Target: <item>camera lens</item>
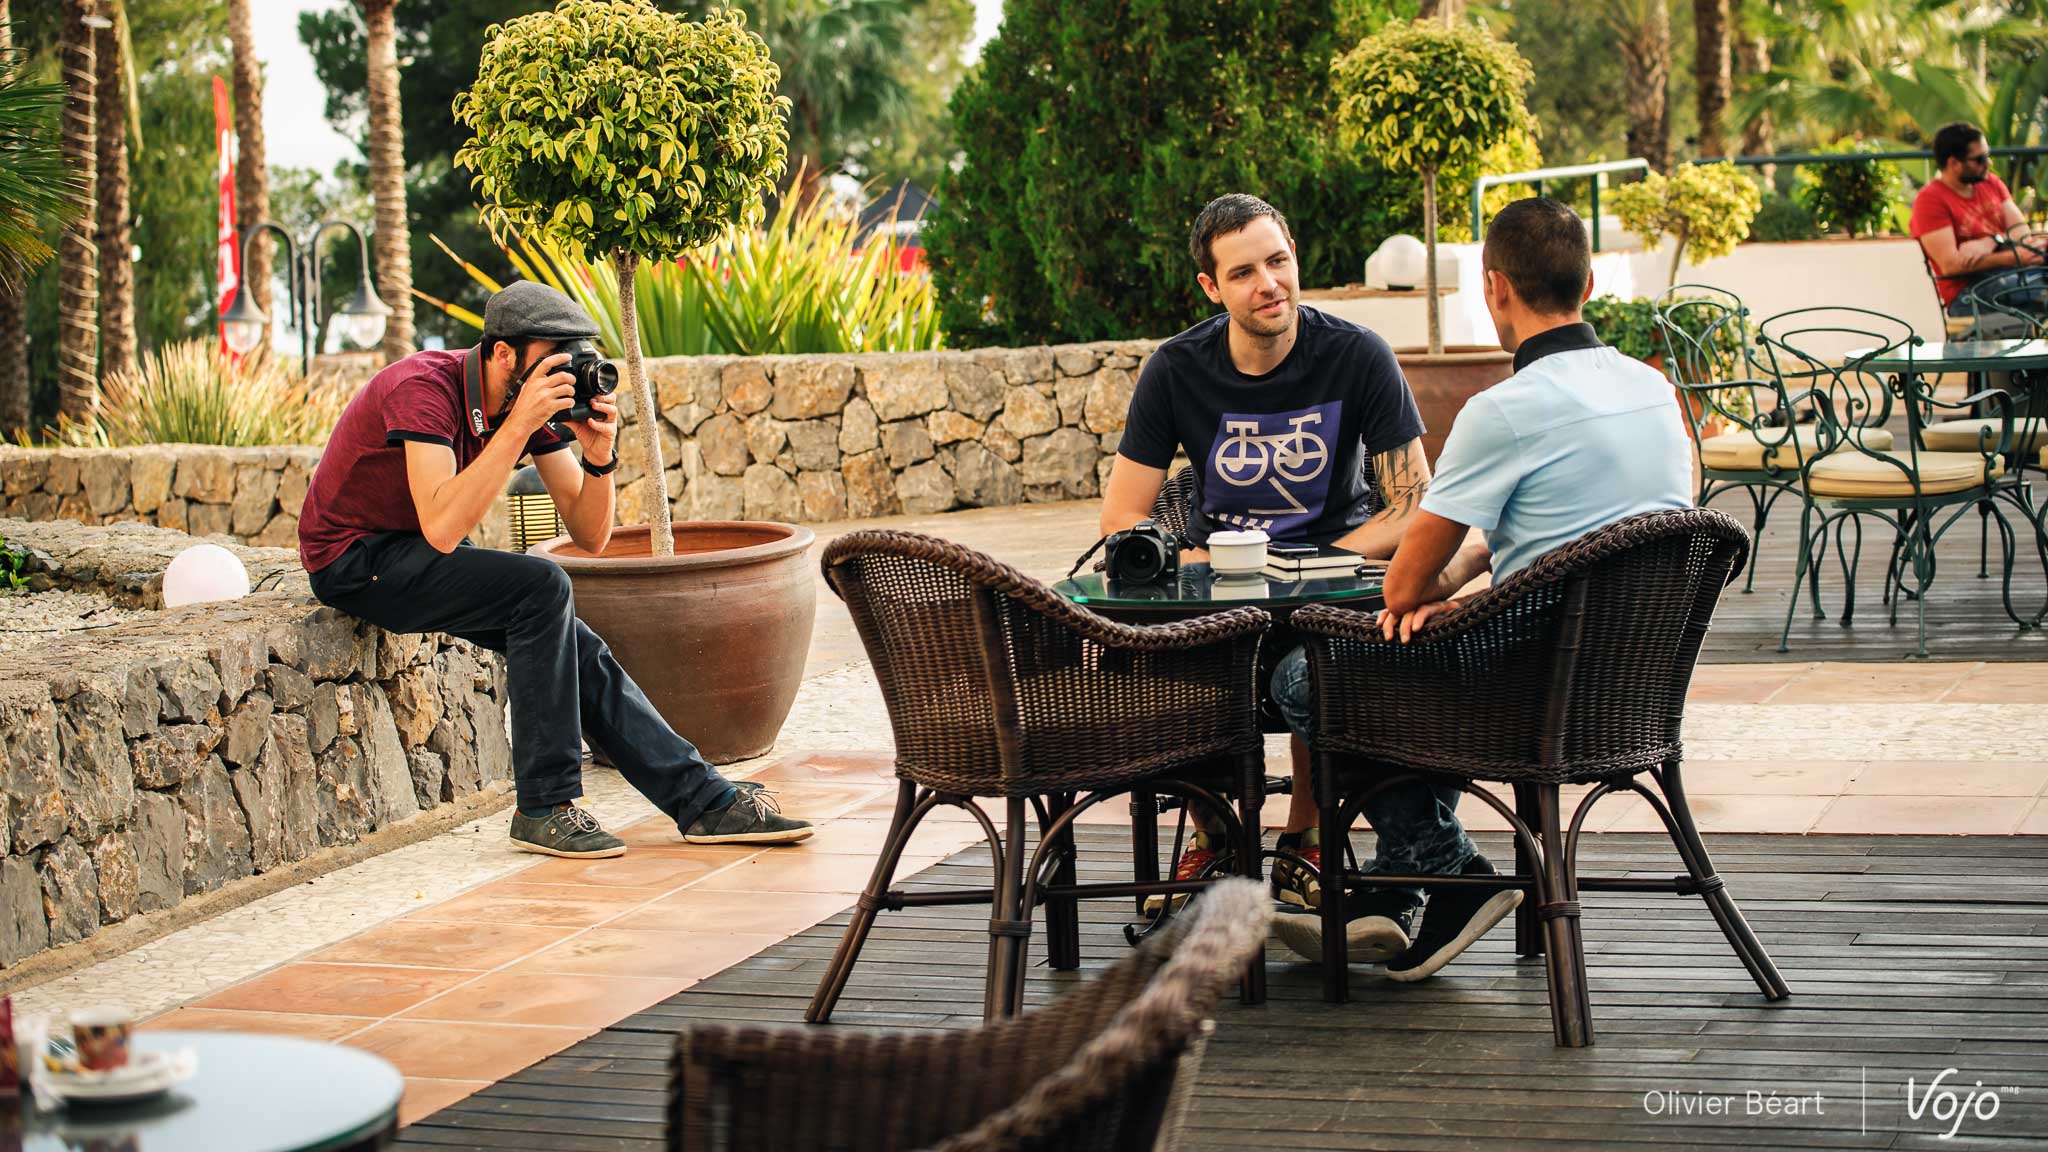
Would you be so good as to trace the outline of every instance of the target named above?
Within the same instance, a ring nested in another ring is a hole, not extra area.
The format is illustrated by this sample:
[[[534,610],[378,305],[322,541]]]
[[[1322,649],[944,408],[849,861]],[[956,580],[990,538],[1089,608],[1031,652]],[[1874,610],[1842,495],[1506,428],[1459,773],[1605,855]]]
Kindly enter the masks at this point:
[[[1158,578],[1164,570],[1164,555],[1154,540],[1143,537],[1135,537],[1126,541],[1119,557],[1122,578],[1136,582],[1147,582]]]
[[[599,361],[593,368],[590,375],[591,388],[597,394],[611,394],[616,390],[619,378],[617,366],[609,361]]]

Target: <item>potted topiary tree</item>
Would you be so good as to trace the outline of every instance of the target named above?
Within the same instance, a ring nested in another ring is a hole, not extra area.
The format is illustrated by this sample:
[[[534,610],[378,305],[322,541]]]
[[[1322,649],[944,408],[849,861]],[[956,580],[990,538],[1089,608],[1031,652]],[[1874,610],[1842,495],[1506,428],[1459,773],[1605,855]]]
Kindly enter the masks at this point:
[[[780,72],[738,11],[715,10],[699,22],[664,13],[648,0],[563,0],[557,7],[489,28],[475,85],[454,100],[455,117],[473,134],[454,159],[470,170],[488,222],[550,237],[571,253],[609,258],[619,281],[621,334],[636,430],[652,495],[646,502],[649,525],[618,528],[602,556],[582,552],[566,536],[535,547],[570,572],[580,615],[608,644],[671,724],[716,763],[759,754],[771,746],[801,681],[815,607],[814,580],[805,556],[814,534],[796,525],[726,522],[672,524],[655,395],[643,369],[635,303],[635,278],[642,261],[669,261],[745,221],[785,168],[788,101],[775,95]]]
[[[1683,164],[1668,178],[1651,171],[1642,181],[1626,185],[1611,194],[1611,205],[1620,222],[1650,245],[1669,234],[1675,241],[1668,283],[1675,285],[1684,262],[1689,259],[1696,265],[1710,259],[1728,256],[1749,233],[1750,224],[1763,203],[1756,182],[1726,162],[1705,165]]]
[[[1496,348],[1444,348],[1437,263],[1437,180],[1446,169],[1480,168],[1485,152],[1535,130],[1523,96],[1533,74],[1526,59],[1479,27],[1421,20],[1390,24],[1355,46],[1332,64],[1337,123],[1343,139],[1372,153],[1389,171],[1418,173],[1422,181],[1426,275],[1427,350],[1396,350],[1429,430],[1424,443],[1432,462],[1451,423],[1467,397],[1508,376],[1513,358]]]

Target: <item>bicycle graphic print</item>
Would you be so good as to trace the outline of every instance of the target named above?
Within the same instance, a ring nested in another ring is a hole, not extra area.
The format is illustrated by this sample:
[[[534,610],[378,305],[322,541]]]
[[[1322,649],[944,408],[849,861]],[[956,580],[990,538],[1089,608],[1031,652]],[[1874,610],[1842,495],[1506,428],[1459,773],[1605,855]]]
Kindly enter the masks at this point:
[[[1304,409],[1266,414],[1223,413],[1207,464],[1215,521],[1236,527],[1261,529],[1276,535],[1319,518],[1327,498],[1332,446],[1330,438],[1336,434],[1341,401]]]

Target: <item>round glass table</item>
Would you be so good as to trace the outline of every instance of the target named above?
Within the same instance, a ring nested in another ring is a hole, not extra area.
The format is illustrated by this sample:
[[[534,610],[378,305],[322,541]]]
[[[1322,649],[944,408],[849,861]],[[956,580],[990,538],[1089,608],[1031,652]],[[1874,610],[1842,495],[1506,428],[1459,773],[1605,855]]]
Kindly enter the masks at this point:
[[[1143,584],[1109,580],[1102,571],[1079,574],[1054,584],[1054,591],[1071,602],[1116,618],[1168,617],[1181,618],[1252,604],[1284,615],[1290,609],[1317,602],[1342,602],[1347,609],[1374,610],[1382,606],[1383,567],[1338,570],[1328,575],[1304,579],[1282,578],[1258,574],[1243,576],[1218,574],[1206,562],[1185,565],[1174,580]]]
[[[1887,355],[1872,355],[1869,349],[1849,352],[1847,359],[1858,366],[1881,372],[1908,372],[1920,374],[2024,371],[2048,367],[2048,341],[2017,339],[1927,343],[1917,346],[1905,345],[1892,349]]]
[[[395,1133],[404,1080],[389,1061],[344,1045],[238,1032],[136,1032],[133,1042],[138,1048],[171,1052],[189,1048],[197,1053],[197,1070],[191,1079],[153,1100],[124,1105],[73,1105],[56,1112],[40,1113],[9,1100],[0,1109],[0,1150],[28,1152],[350,1152],[383,1147]]]

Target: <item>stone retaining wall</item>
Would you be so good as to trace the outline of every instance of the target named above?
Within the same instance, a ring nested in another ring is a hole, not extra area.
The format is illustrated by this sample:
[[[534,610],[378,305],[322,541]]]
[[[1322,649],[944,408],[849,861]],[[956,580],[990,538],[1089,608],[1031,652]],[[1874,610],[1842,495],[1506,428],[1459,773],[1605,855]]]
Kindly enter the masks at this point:
[[[677,518],[815,522],[1097,496],[1118,442],[1139,366],[1155,344],[1148,341],[966,352],[805,356],[661,358],[646,364],[657,394],[672,507]],[[319,451],[317,447],[235,449],[191,446],[42,450],[0,446],[0,514],[33,521],[68,519],[94,525],[138,520],[198,536],[223,535],[248,544],[295,548],[297,519]],[[652,489],[641,441],[631,426],[620,436],[619,520],[644,523]],[[499,544],[504,538],[502,503],[477,536],[479,543]]]
[[[0,655],[0,969],[49,948],[83,940],[109,925],[302,859],[480,791],[501,791],[510,775],[502,665],[496,657],[450,637],[388,634],[312,602],[294,552],[237,547],[259,590],[234,603],[179,608]],[[0,537],[33,550],[36,585],[95,589],[140,607],[156,603],[163,565],[193,540],[179,533],[138,525],[99,528],[0,520]]]

